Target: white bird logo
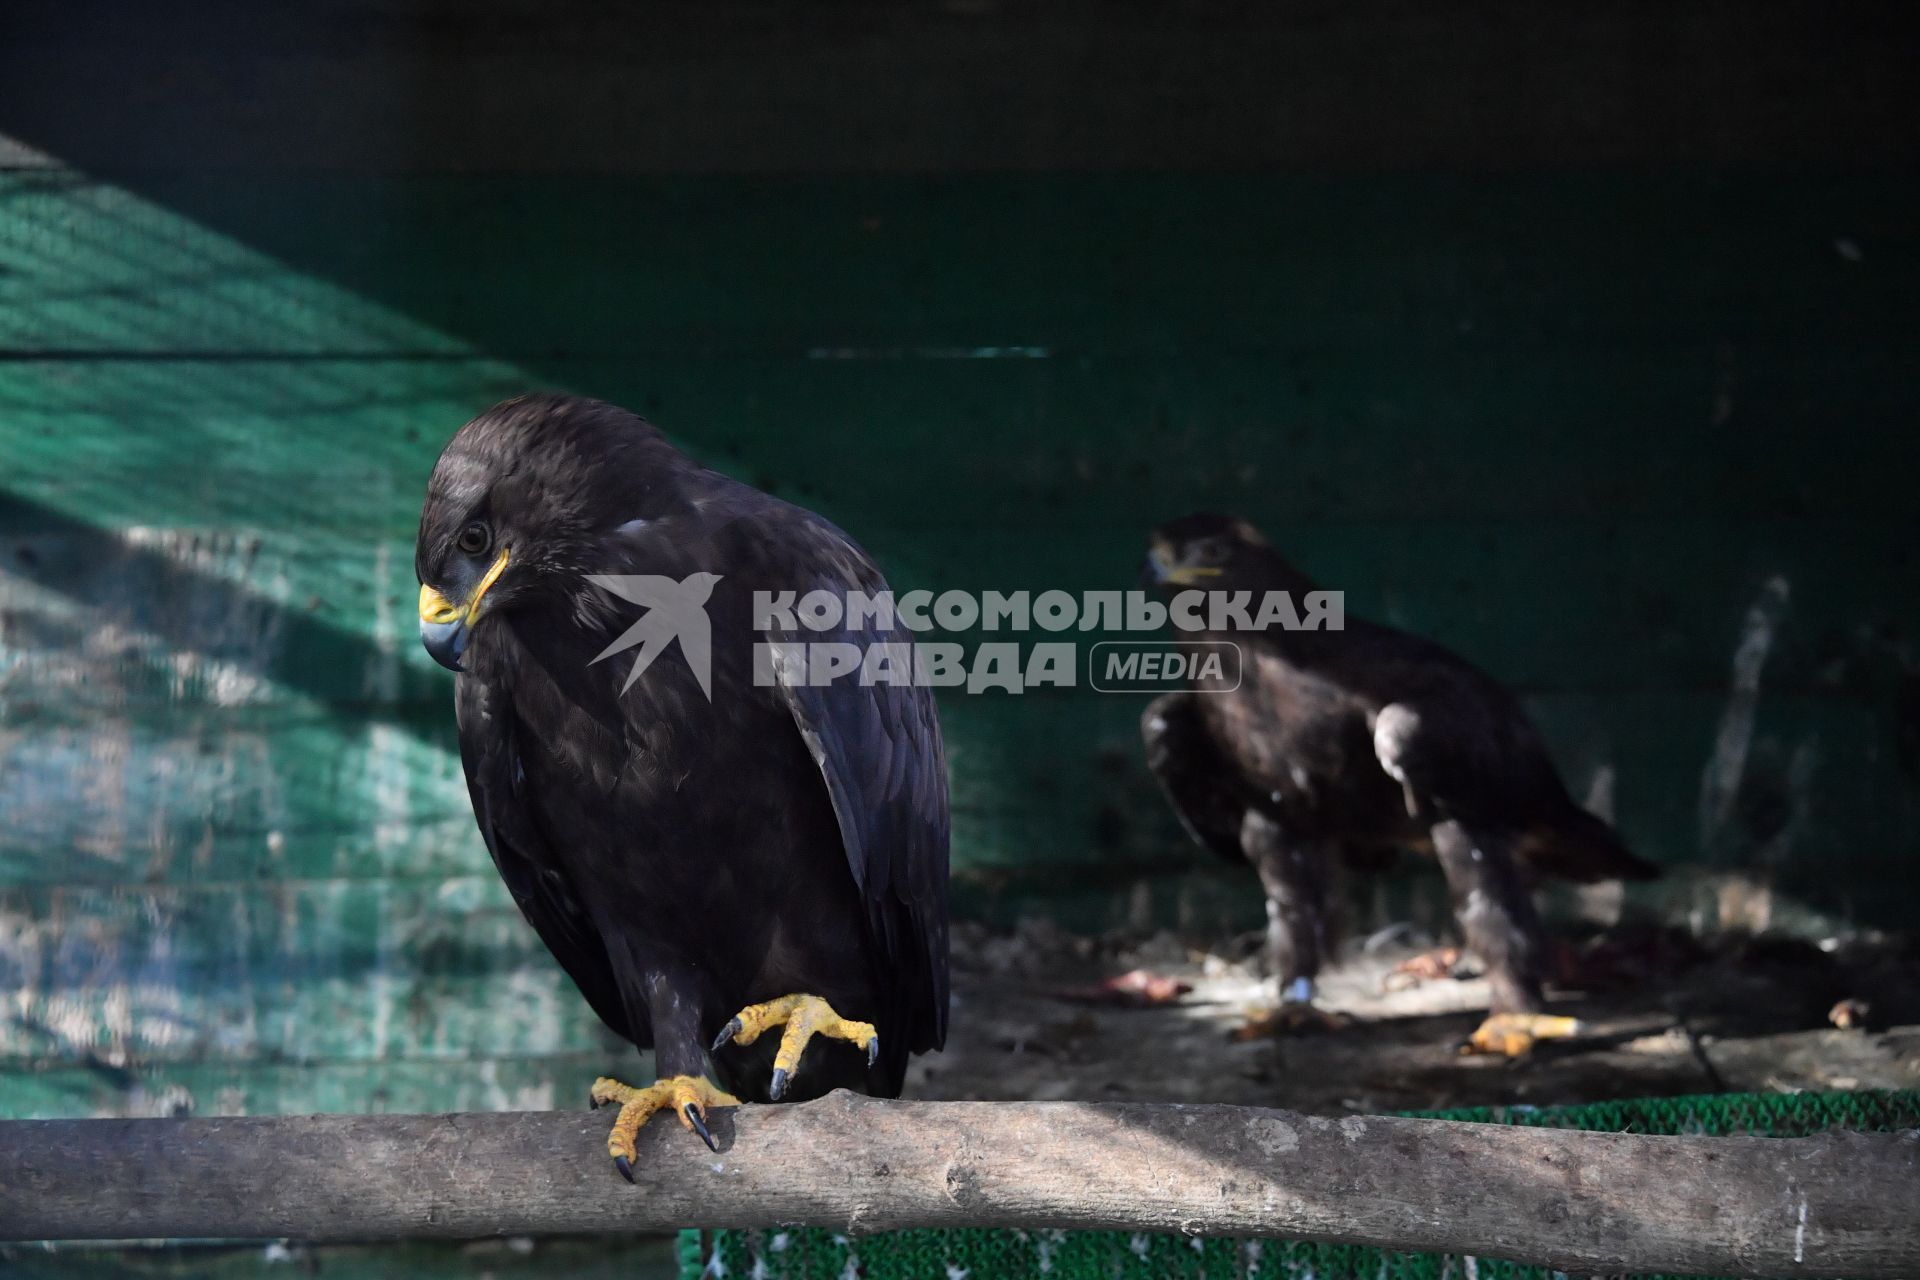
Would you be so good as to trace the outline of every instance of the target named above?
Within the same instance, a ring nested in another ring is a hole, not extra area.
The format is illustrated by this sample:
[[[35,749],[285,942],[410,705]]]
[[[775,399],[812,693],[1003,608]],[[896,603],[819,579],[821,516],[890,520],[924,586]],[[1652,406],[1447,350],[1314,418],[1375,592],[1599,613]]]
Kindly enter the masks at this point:
[[[619,597],[650,610],[592,660],[594,664],[637,645],[641,647],[620,692],[626,692],[675,638],[679,640],[684,657],[706,697],[711,701],[711,632],[705,605],[721,575],[698,571],[679,581],[663,575],[592,575],[587,580]]]

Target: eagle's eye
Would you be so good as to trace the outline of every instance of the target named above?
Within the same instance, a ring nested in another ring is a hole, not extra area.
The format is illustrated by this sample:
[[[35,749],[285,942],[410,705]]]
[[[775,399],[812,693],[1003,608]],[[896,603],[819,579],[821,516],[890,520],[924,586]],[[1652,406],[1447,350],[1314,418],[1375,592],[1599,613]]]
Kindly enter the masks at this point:
[[[467,524],[460,532],[454,545],[461,553],[471,556],[481,555],[489,548],[491,541],[491,534],[486,524],[477,520]]]
[[[1224,563],[1227,558],[1226,548],[1221,539],[1209,537],[1199,541],[1193,548],[1194,560],[1203,565],[1216,565]]]

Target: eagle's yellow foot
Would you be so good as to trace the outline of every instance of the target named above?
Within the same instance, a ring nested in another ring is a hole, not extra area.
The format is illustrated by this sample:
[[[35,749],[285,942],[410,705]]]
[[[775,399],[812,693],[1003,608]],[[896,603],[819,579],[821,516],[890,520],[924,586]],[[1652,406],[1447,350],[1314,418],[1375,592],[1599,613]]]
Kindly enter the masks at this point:
[[[724,1027],[712,1046],[716,1051],[729,1041],[743,1046],[752,1044],[763,1032],[780,1025],[785,1027],[775,1059],[769,1095],[776,1102],[782,1097],[808,1043],[817,1034],[839,1039],[867,1049],[869,1067],[878,1060],[879,1048],[877,1029],[870,1023],[844,1019],[823,999],[813,995],[796,994],[744,1008]]]
[[[1306,1032],[1330,1032],[1342,1030],[1349,1025],[1349,1020],[1341,1014],[1321,1009],[1309,1003],[1289,1001],[1271,1009],[1249,1015],[1244,1022],[1230,1033],[1230,1038],[1241,1042],[1280,1037]]]
[[[1582,1027],[1576,1018],[1561,1016],[1521,1013],[1500,1013],[1491,1015],[1472,1034],[1460,1052],[1464,1054],[1496,1054],[1509,1058],[1521,1057],[1530,1052],[1538,1040],[1570,1038],[1578,1034]]]
[[[705,1121],[705,1109],[714,1106],[731,1107],[740,1105],[739,1101],[702,1077],[678,1076],[660,1080],[645,1088],[630,1086],[608,1077],[597,1078],[590,1090],[590,1105],[595,1108],[616,1103],[621,1107],[608,1139],[608,1150],[620,1175],[633,1182],[632,1165],[637,1156],[635,1140],[642,1125],[659,1109],[673,1108],[684,1126],[697,1134],[711,1150],[718,1150]]]

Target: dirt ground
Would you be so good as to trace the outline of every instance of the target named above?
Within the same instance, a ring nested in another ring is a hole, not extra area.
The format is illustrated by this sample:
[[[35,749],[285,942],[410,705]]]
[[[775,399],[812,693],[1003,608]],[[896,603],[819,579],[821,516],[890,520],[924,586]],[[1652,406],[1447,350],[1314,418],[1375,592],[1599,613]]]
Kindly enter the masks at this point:
[[[1433,942],[1403,927],[1355,941],[1320,981],[1320,1003],[1345,1025],[1241,1041],[1232,1032],[1273,1002],[1273,984],[1264,978],[1261,934],[1198,947],[1173,936],[1082,938],[1045,921],[1028,921],[1009,934],[960,925],[954,943],[956,1006],[947,1051],[915,1062],[908,1096],[959,1099],[1141,1099],[1272,1105],[1323,1113],[1432,1109],[1507,1103],[1550,1104],[1697,1093],[1920,1087],[1920,942],[1879,936],[1814,941],[1733,936],[1704,940],[1675,929],[1622,928],[1561,939],[1551,1009],[1580,1018],[1583,1033],[1575,1040],[1547,1042],[1519,1061],[1462,1055],[1459,1048],[1485,1012],[1488,986],[1466,960],[1450,975],[1423,980],[1395,968],[1426,953]],[[1102,983],[1139,969],[1192,987],[1166,1004],[1103,1002]],[[1829,1017],[1843,999],[1864,1002],[1863,1026],[1838,1028]]]

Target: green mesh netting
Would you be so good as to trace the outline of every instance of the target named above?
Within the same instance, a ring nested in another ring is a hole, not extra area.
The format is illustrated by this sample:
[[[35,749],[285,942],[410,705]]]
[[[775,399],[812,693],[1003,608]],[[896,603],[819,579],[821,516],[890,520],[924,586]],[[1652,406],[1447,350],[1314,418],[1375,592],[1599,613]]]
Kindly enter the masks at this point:
[[[682,1232],[680,1245],[683,1280],[1005,1280],[1044,1276],[1051,1280],[1446,1280],[1452,1276],[1480,1280],[1547,1280],[1557,1274],[1546,1268],[1447,1255],[1398,1253],[1366,1247],[1268,1240],[1144,1233],[983,1230],[915,1230],[852,1237],[822,1228],[773,1231]],[[1462,1121],[1643,1134],[1794,1137],[1827,1130],[1889,1131],[1920,1127],[1920,1091],[1877,1090],[1835,1093],[1705,1095],[1553,1107],[1508,1106],[1401,1114]]]

